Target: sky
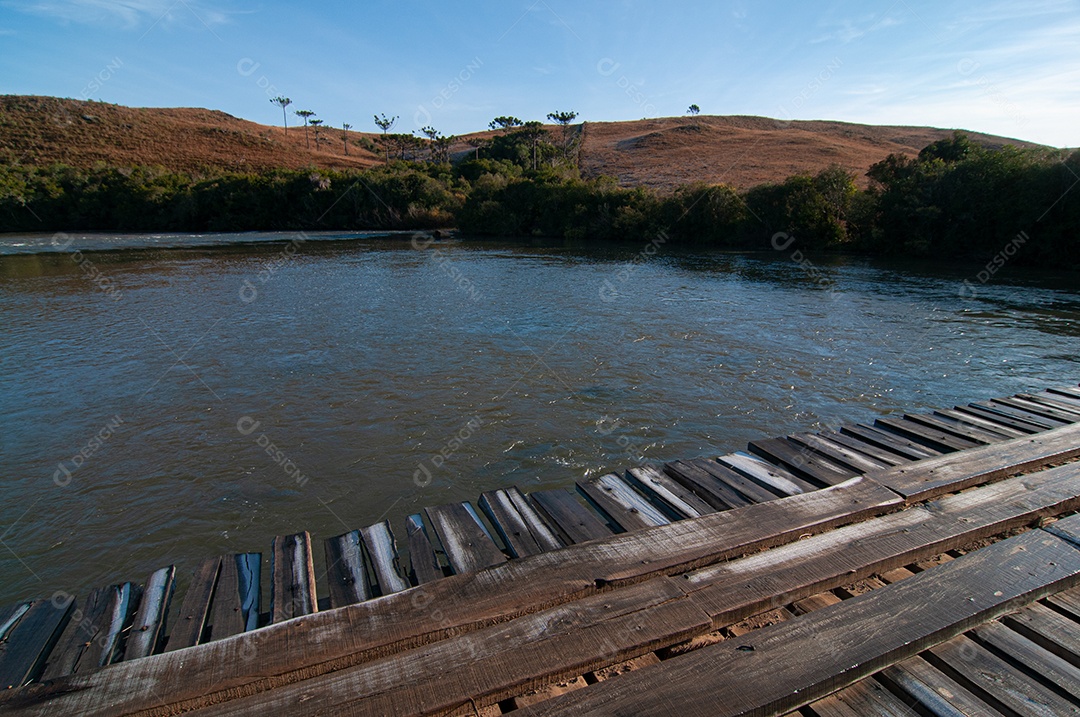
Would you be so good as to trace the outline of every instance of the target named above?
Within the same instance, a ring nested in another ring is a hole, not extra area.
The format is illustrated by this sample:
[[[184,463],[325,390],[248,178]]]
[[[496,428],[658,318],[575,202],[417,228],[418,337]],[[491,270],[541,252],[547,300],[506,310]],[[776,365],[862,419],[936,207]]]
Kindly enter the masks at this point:
[[[697,0],[503,0],[495,2],[211,0],[0,0],[0,93],[47,95],[151,107],[202,106],[265,124],[281,124],[282,111],[269,100],[279,95],[290,97],[289,125],[297,124],[296,109],[311,110],[328,124],[375,132],[374,113],[400,117],[393,131],[410,132],[429,125],[448,135],[479,131],[498,115],[541,120],[552,111],[576,111],[579,121],[608,121],[682,115],[695,103],[703,113],[968,129],[1062,147],[1080,147],[1080,0],[813,2]]]

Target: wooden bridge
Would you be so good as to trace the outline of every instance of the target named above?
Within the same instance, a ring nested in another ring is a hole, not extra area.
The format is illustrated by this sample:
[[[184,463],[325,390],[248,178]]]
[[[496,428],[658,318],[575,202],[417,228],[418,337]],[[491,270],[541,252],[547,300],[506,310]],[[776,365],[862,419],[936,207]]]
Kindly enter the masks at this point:
[[[34,599],[0,611],[0,713],[23,715],[248,715],[641,714],[760,715],[1080,715],[1080,514],[1080,388],[1064,387],[823,432],[752,441],[748,452],[641,467],[580,482],[577,491],[489,491],[478,502],[434,507],[405,521],[406,558],[386,521],[324,541],[328,572],[318,588],[308,533],[274,538],[270,559],[270,609],[262,612],[259,553],[214,557],[198,566],[178,608],[170,610],[176,569],[164,567],[144,581],[93,590],[85,599]]]

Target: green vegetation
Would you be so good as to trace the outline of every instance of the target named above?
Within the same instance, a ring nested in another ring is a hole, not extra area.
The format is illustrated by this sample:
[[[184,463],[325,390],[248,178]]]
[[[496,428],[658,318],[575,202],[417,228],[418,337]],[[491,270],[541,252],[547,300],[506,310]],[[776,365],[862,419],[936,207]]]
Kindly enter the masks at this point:
[[[669,241],[729,248],[770,248],[777,232],[796,239],[796,248],[945,257],[982,257],[994,254],[1022,232],[1033,240],[1019,248],[1017,262],[1061,264],[1076,251],[1080,203],[1070,191],[1080,180],[1080,152],[981,148],[959,134],[926,147],[916,159],[893,154],[869,169],[870,188],[858,190],[853,176],[838,167],[740,191],[725,185],[692,184],[665,195],[645,188],[623,188],[610,178],[583,179],[566,153],[567,139],[553,141],[541,124],[500,117],[500,134],[476,145],[451,165],[448,140],[429,127],[427,141],[406,135],[387,135],[387,165],[363,171],[283,170],[265,173],[181,173],[153,167],[76,169],[60,165],[48,167],[0,166],[0,225],[11,231],[95,230],[148,231],[427,228],[458,226],[466,235],[559,237],[568,239],[650,241],[662,233]],[[402,155],[419,147],[428,149],[429,162],[390,160],[391,143]]]

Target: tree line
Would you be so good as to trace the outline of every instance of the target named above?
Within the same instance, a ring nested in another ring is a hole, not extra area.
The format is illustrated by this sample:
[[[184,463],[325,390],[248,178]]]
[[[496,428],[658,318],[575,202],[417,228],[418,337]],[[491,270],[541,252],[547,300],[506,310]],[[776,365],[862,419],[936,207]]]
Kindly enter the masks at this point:
[[[258,173],[215,172],[187,173],[152,167],[0,166],[0,223],[10,231],[103,230],[132,231],[181,231],[458,228],[465,234],[479,236],[537,236],[600,241],[650,241],[661,234],[671,241],[727,248],[768,249],[779,232],[795,239],[798,248],[918,256],[981,258],[992,255],[1021,232],[1028,238],[1014,260],[1019,263],[1059,265],[1076,250],[1080,203],[1070,191],[1080,180],[1080,151],[980,147],[961,134],[930,144],[916,158],[893,154],[869,168],[867,188],[859,188],[854,176],[838,166],[741,191],[728,185],[689,184],[668,193],[619,186],[612,178],[582,178],[576,157],[584,127],[572,125],[575,113],[567,112],[552,118],[561,130],[552,134],[542,124],[505,116],[491,121],[497,131],[453,164],[447,150],[432,147],[442,136],[432,131],[423,162],[400,158],[407,151],[391,141],[393,121],[386,115],[384,164],[367,170],[281,170]]]

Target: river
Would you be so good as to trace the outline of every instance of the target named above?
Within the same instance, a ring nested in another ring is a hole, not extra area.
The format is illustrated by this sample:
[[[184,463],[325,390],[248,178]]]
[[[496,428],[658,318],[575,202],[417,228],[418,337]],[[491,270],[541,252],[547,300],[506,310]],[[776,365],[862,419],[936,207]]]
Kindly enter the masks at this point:
[[[404,237],[260,235],[0,237],[0,436],[6,492],[0,511],[0,604],[144,577],[160,566],[175,562],[183,581],[201,558],[230,552],[269,551],[272,536],[309,529],[321,564],[321,539],[389,517],[399,530],[402,517],[425,506],[475,498],[484,490],[515,484],[527,491],[572,485],[575,480],[632,465],[741,449],[751,439],[1080,381],[1080,282],[1073,273],[1002,271],[983,283],[979,266],[942,266],[841,257],[792,257],[792,251],[738,254],[662,246],[568,246],[528,242],[432,242]]]

